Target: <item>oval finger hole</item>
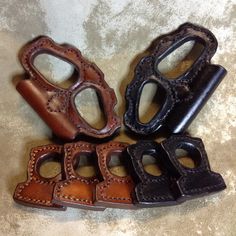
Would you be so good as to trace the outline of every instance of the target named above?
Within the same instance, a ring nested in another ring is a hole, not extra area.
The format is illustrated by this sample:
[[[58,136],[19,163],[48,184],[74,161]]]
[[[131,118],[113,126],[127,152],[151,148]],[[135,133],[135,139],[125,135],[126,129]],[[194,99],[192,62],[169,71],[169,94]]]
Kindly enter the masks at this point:
[[[195,149],[188,150],[185,148],[178,148],[175,150],[175,154],[180,164],[186,168],[192,169],[198,167],[200,164],[201,159],[199,151]]]
[[[157,66],[158,71],[164,76],[168,79],[173,80],[177,79],[179,77],[185,73],[194,63],[197,60],[204,50],[204,46],[200,43],[193,41],[195,40],[191,40],[186,42],[173,51],[161,60]]]
[[[96,129],[102,129],[106,124],[106,120],[102,104],[102,102],[98,94],[95,89],[91,88],[86,88],[77,94],[75,98],[75,104],[76,108],[80,115],[84,120],[86,122],[92,127]]]
[[[60,174],[61,174],[62,165],[61,164],[61,158],[59,154],[55,153],[56,154],[52,153],[53,154],[49,153],[51,154],[47,154],[40,163],[39,169],[39,173],[41,177],[46,178],[53,178]]]
[[[108,163],[108,167],[110,172],[114,175],[120,177],[124,177],[128,175],[128,174],[127,170],[123,162],[121,157],[122,153],[113,153],[110,155],[110,159]]]
[[[142,164],[145,171],[149,174],[154,176],[158,176],[162,175],[162,171],[159,164],[157,160],[157,158],[156,158],[151,155],[145,154],[144,156],[143,154],[142,160]]]
[[[76,157],[74,160],[74,169],[77,175],[84,177],[94,177],[98,175],[98,167],[95,156],[91,154],[81,154],[77,156]]]
[[[166,92],[162,86],[156,83],[152,82],[148,82],[143,86],[140,99],[139,102],[138,113],[139,121],[144,124],[149,122],[156,116],[163,106],[166,100]]]
[[[76,68],[69,63],[64,61],[64,60],[57,58],[57,57],[46,54],[41,54],[36,57],[34,61],[34,65],[39,72],[43,75],[43,77],[51,83],[62,88],[68,88],[75,84],[79,77],[79,74]]]

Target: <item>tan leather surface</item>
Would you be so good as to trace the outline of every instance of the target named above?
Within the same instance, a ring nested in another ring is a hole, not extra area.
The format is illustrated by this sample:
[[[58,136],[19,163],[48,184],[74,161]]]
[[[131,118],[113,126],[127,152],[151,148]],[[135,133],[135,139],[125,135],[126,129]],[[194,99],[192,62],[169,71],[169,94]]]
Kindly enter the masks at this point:
[[[134,205],[132,203],[132,199],[131,194],[134,188],[134,184],[131,177],[128,175],[124,177],[120,177],[112,174],[108,167],[109,160],[112,153],[121,153],[120,157],[123,159],[128,158],[125,154],[125,150],[128,144],[119,142],[114,142],[110,142],[96,146],[96,151],[98,158],[99,167],[103,177],[104,181],[96,185],[96,204],[98,205],[110,207],[127,208],[134,208]]]
[[[90,154],[95,152],[95,146],[91,144],[84,142],[76,142],[78,143],[64,144],[64,169],[66,177],[66,180],[57,183],[54,190],[53,199],[54,202],[62,205],[95,210],[104,210],[103,207],[94,206],[95,196],[95,190],[96,186],[99,182],[98,176],[86,177],[76,174],[74,163],[76,158],[80,158],[79,154]],[[91,156],[88,158],[96,158],[96,156]]]
[[[28,176],[26,181],[17,185],[14,194],[14,200],[22,204],[40,208],[47,208],[59,210],[65,210],[65,207],[59,204],[55,204],[52,202],[53,194],[53,190],[56,183],[60,181],[62,177],[61,173],[54,177],[48,179],[40,176],[39,169],[41,163],[46,160],[52,156],[56,154],[58,156],[62,159],[62,146],[58,145],[49,144],[44,146],[38,147],[33,148],[30,153],[30,159],[28,165]]]

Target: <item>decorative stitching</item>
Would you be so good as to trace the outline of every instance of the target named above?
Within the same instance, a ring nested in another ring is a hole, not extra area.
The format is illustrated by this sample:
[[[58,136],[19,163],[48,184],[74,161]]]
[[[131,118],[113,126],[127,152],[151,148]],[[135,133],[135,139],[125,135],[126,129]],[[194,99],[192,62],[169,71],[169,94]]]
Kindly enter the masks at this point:
[[[130,198],[113,197],[108,195],[107,194],[105,191],[112,183],[127,184],[132,183],[132,180],[130,176],[120,177],[113,177],[109,170],[108,172],[106,161],[108,152],[112,150],[113,149],[118,150],[123,149],[128,145],[124,143],[112,142],[111,142],[104,145],[103,144],[102,148],[98,146],[97,149],[99,161],[99,165],[101,169],[105,172],[104,180],[99,186],[99,190],[102,197],[106,200],[114,200],[123,201],[127,200],[128,201],[132,201],[132,199]]]
[[[36,160],[41,157],[37,155],[39,154],[38,153],[46,151],[54,151],[59,153],[61,148],[61,146],[57,145],[49,145],[45,146],[41,146],[36,148],[36,150],[34,147],[30,153],[30,158],[28,166],[29,173],[28,178],[26,182],[20,184],[18,188],[16,190],[15,194],[19,200],[23,200],[27,202],[36,203],[41,203],[48,206],[52,206],[54,205],[51,201],[33,198],[30,198],[26,196],[22,196],[21,194],[24,189],[29,186],[30,186],[31,183],[34,182],[40,185],[52,185],[56,184],[56,181],[51,180],[45,181],[47,180],[42,180],[37,177],[34,176],[35,170],[35,168]]]

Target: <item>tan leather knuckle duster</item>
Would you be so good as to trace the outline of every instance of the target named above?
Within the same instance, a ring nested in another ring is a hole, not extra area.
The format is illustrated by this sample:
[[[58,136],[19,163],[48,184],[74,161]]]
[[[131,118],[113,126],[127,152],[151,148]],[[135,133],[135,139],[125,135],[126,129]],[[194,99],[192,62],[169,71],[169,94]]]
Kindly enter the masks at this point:
[[[27,181],[24,182],[17,185],[14,194],[14,200],[20,204],[27,205],[38,208],[42,208],[60,210],[65,210],[66,208],[59,204],[54,204],[52,201],[53,196],[53,192],[55,184],[61,180],[63,176],[63,171],[54,177],[50,178],[46,178],[41,176],[39,172],[40,165],[45,161],[50,158],[57,158],[60,162],[63,158],[62,153],[63,151],[62,146],[58,145],[48,144],[50,145],[41,146],[33,148],[30,153],[30,159],[28,165]]]
[[[111,155],[115,153],[119,154],[124,163],[128,157],[126,154],[126,148],[129,144],[118,142],[109,142],[109,143],[98,145],[96,148],[98,159],[99,167],[104,180],[103,182],[97,184],[96,189],[96,205],[107,206],[105,207],[124,208],[136,208],[133,204],[131,193],[132,193],[134,186],[133,180],[130,175],[122,176],[118,176],[112,173],[111,172],[108,167],[108,164],[111,158]]]
[[[96,166],[97,160],[95,153],[95,146],[92,144],[84,142],[78,142],[71,144],[64,144],[64,151],[65,154],[64,159],[64,168],[66,179],[57,183],[54,189],[53,202],[61,205],[80,208],[84,209],[99,210],[104,210],[104,207],[96,206],[94,205],[95,197],[95,191],[96,185],[100,182],[99,178],[95,175],[96,176],[89,176],[83,177],[85,176],[79,175],[75,170],[77,164],[78,166],[80,159],[80,155],[85,154],[90,154],[89,158],[93,158],[94,163]]]
[[[23,50],[20,58],[21,63],[29,77],[20,81],[17,85],[17,90],[34,109],[52,130],[54,134],[63,139],[68,140],[72,140],[81,135],[97,138],[105,138],[114,134],[121,127],[120,118],[115,114],[114,110],[117,100],[113,89],[111,89],[105,81],[103,73],[95,64],[90,62],[83,58],[79,50],[74,47],[67,45],[60,45],[56,43],[50,38],[45,36],[41,36],[27,45]],[[42,53],[52,55],[73,65],[78,72],[79,75],[77,81],[67,89],[62,88],[51,83],[37,70],[33,63],[35,58]],[[97,93],[101,101],[102,101],[104,114],[106,118],[106,123],[104,127],[100,129],[93,128],[84,120],[77,110],[74,102],[76,95],[87,88],[93,88]]]

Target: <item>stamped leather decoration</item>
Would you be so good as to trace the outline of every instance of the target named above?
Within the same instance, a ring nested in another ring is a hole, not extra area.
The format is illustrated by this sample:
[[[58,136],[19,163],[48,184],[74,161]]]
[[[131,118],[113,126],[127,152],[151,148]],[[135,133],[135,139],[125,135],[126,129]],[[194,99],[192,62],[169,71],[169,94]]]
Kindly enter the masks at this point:
[[[75,161],[79,159],[81,154],[95,154],[95,145],[84,142],[78,142],[71,144],[64,144],[64,151],[65,155],[64,160],[64,167],[65,171],[66,179],[57,183],[54,189],[53,202],[61,205],[81,208],[95,210],[104,210],[104,207],[96,206],[94,205],[95,197],[95,190],[96,186],[99,182],[98,176],[94,176],[88,177],[80,176],[75,170]],[[96,158],[96,154],[92,156],[89,156],[89,158]]]
[[[63,176],[63,172],[62,172],[54,177],[50,178],[45,178],[40,175],[39,170],[41,163],[49,158],[53,157],[58,158],[62,161],[63,156],[62,155],[63,150],[62,146],[50,144],[51,145],[47,145],[33,148],[30,153],[30,159],[28,165],[27,181],[19,184],[17,186],[14,193],[14,199],[17,203],[34,207],[41,208],[60,210],[65,210],[66,208],[59,204],[54,204],[52,201],[54,185],[61,180]]]
[[[148,135],[156,132],[162,127],[167,128],[170,133],[177,133],[185,131],[214,91],[225,75],[226,71],[222,66],[210,64],[210,60],[216,51],[217,47],[217,41],[214,35],[208,30],[202,27],[187,23],[181,26],[175,31],[159,38],[156,42],[155,48],[149,56],[143,57],[136,67],[135,72],[135,76],[131,83],[127,87],[126,92],[127,110],[124,116],[124,122],[127,128],[138,134]],[[201,53],[192,65],[183,73],[173,80],[169,79],[158,70],[158,65],[163,59],[180,46],[189,41],[193,41],[199,44],[204,48]],[[160,109],[148,123],[141,123],[138,112],[141,94],[145,85],[150,82],[155,83],[165,94],[165,100],[161,105]]]
[[[172,175],[166,167],[165,158],[165,154],[163,154],[163,150],[160,144],[153,141],[139,141],[138,143],[128,146],[127,150],[131,158],[133,171],[130,173],[133,173],[132,178],[134,178],[136,185],[133,194],[134,202],[136,206],[143,207],[152,207],[168,205],[176,204],[176,199],[180,194],[176,184],[175,180]],[[147,173],[142,162],[143,155],[150,155],[156,159],[159,167],[161,169],[161,173],[158,177]]]
[[[97,138],[103,138],[111,136],[116,130],[120,128],[120,120],[114,112],[114,107],[117,101],[114,91],[107,84],[104,79],[104,75],[101,71],[95,64],[91,63],[83,58],[79,50],[69,45],[60,45],[56,43],[51,39],[43,35],[27,45],[24,49],[20,59],[23,66],[29,77],[21,81],[17,84],[17,90],[35,110],[47,124],[57,136],[64,139],[71,140],[75,139],[79,135],[84,135]],[[72,86],[67,89],[61,88],[47,81],[39,71],[35,67],[33,63],[36,56],[43,53],[52,55],[69,63],[75,67],[79,75],[77,80]],[[83,119],[77,110],[74,101],[77,94],[87,88],[91,88],[95,89],[103,104],[103,109],[106,120],[106,124],[103,128],[99,130],[92,127]]]
[[[221,175],[212,171],[211,170],[208,159],[202,140],[198,138],[194,138],[182,135],[174,135],[161,143],[162,146],[166,153],[170,162],[170,167],[174,174],[176,172],[177,184],[181,193],[181,199],[178,201],[182,201],[188,198],[190,198],[220,191],[226,188],[224,181]],[[196,165],[194,168],[189,168],[184,166],[179,162],[177,157],[175,153],[176,149],[182,149],[186,150],[190,154],[194,161]]]
[[[96,204],[99,205],[108,207],[127,208],[134,208],[132,201],[131,193],[132,193],[134,186],[133,180],[129,175],[122,177],[112,174],[109,169],[108,164],[110,160],[112,154],[117,153],[121,153],[120,158],[125,162],[128,157],[126,154],[126,148],[128,144],[124,143],[116,142],[109,142],[109,143],[98,145],[96,148],[100,170],[102,174],[104,181],[96,185]]]

